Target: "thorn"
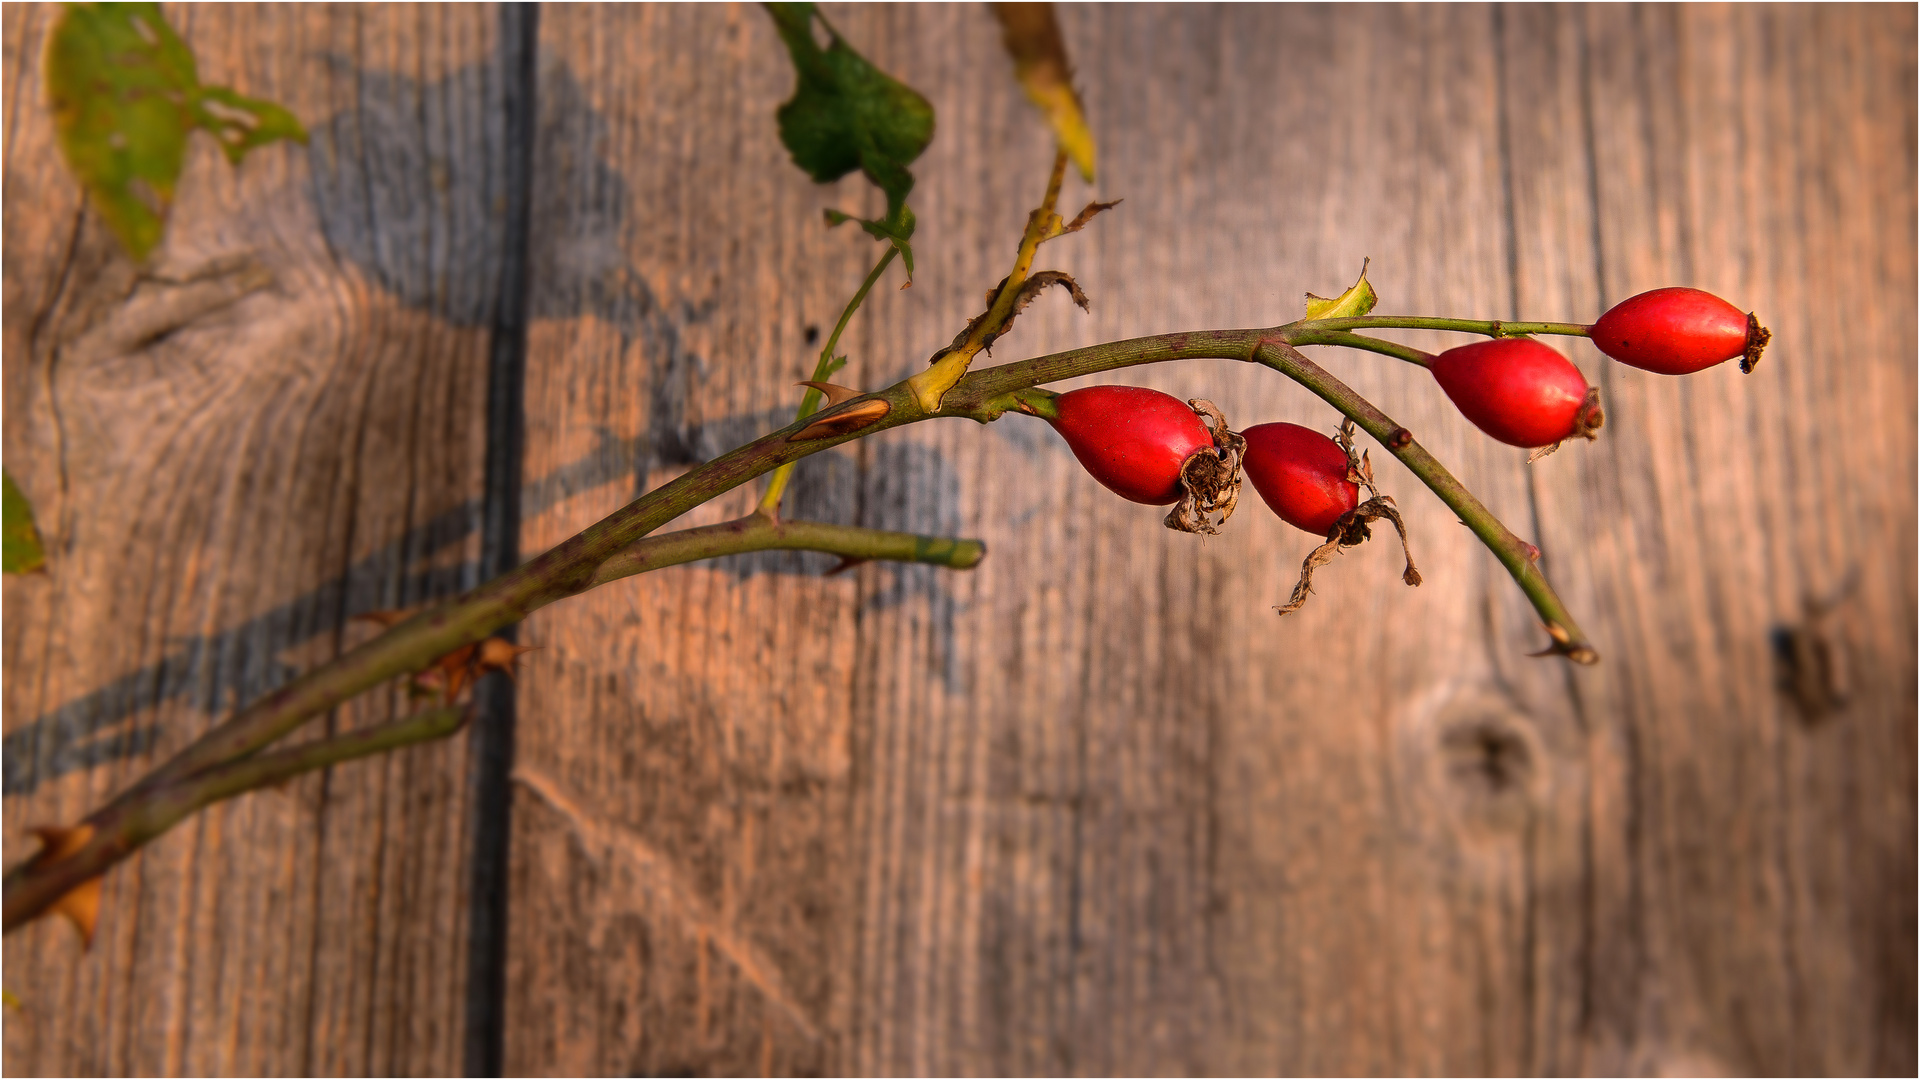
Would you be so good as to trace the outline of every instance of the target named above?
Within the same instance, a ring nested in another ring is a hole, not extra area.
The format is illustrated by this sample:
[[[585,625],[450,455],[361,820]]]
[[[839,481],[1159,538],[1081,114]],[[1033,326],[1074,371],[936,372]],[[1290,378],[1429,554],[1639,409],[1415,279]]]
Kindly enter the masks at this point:
[[[84,949],[89,949],[96,925],[100,903],[101,877],[97,875],[72,888],[53,903],[52,909],[68,919],[81,935]],[[70,828],[47,826],[36,827],[32,831],[41,839],[44,849],[35,859],[36,863],[56,862],[72,855],[84,847],[94,834],[94,826],[87,822]]]
[[[886,400],[876,398],[856,404],[844,411],[829,414],[822,417],[788,438],[789,442],[835,437],[865,428],[885,417],[892,409]]]
[[[350,620],[364,621],[373,623],[384,629],[389,628],[403,621],[411,615],[411,611],[406,609],[392,609],[390,610],[377,610],[358,613],[350,616]]]
[[[480,674],[496,670],[505,672],[511,680],[514,676],[514,666],[519,656],[537,650],[538,646],[520,646],[501,637],[489,637],[479,644],[477,666]]]
[[[843,556],[837,565],[825,572],[824,576],[836,576],[871,560],[865,558],[847,557]]]
[[[830,407],[837,406],[853,398],[861,396],[863,392],[839,385],[827,382],[813,381],[804,381],[794,385],[808,387],[818,391],[826,396]]]

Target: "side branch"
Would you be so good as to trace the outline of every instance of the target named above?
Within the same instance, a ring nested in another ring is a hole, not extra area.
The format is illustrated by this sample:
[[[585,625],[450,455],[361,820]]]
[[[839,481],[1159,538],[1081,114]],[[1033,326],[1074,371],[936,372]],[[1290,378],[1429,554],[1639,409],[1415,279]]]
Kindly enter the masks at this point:
[[[1588,642],[1548,582],[1530,558],[1530,546],[1510,531],[1405,429],[1278,336],[1260,343],[1253,351],[1253,359],[1298,381],[1358,424],[1402,462],[1459,517],[1499,559],[1539,613],[1554,644],[1550,650],[1583,665],[1598,663],[1598,651]]]
[[[836,555],[853,562],[875,560],[923,563],[957,569],[972,569],[985,557],[984,542],[868,529],[807,521],[778,520],[759,512],[732,521],[646,538],[602,563],[593,580],[593,586],[673,565],[760,550],[810,550]]]
[[[422,670],[439,657],[474,642],[548,604],[645,568],[756,547],[724,547],[749,542],[760,547],[815,547],[857,558],[895,558],[960,567],[979,553],[966,543],[886,534],[857,539],[851,533],[807,535],[807,529],[835,529],[811,523],[786,523],[786,532],[735,523],[663,537],[658,547],[634,547],[641,539],[692,509],[785,463],[895,427],[943,416],[989,422],[1011,410],[1042,414],[1050,400],[1032,389],[1041,384],[1139,365],[1189,359],[1258,360],[1305,384],[1388,446],[1493,549],[1545,620],[1560,652],[1581,663],[1597,658],[1516,538],[1416,443],[1396,444],[1397,425],[1291,347],[1290,334],[1312,329],[1293,324],[1265,329],[1192,331],[1119,341],[969,372],[947,391],[937,409],[925,409],[908,381],[846,401],[726,453],[640,498],[518,568],[396,626],[256,701],[202,736],[81,824],[93,830],[84,845],[51,864],[32,860],[6,875],[3,925],[9,930],[34,918],[70,889],[94,877],[165,830],[177,818],[149,813],[175,783],[249,758],[319,715],[385,681]],[[835,418],[872,417],[843,426],[822,422]],[[742,535],[720,536],[716,531],[737,526]]]

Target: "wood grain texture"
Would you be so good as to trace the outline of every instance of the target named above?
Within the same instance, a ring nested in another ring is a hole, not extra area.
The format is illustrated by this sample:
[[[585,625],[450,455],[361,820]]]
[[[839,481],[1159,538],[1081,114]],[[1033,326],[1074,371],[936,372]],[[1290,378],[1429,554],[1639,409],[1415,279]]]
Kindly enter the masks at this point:
[[[54,149],[40,58],[56,8],[12,5],[6,9],[5,431],[8,468],[34,497],[53,548],[49,574],[6,580],[6,861],[32,852],[27,826],[73,820],[230,710],[372,632],[351,613],[412,605],[474,583],[483,442],[487,336],[497,273],[501,94],[493,8],[179,7],[166,14],[198,56],[202,78],[287,104],[311,129],[311,146],[271,146],[232,170],[208,140],[196,139],[164,248],[140,277],[89,212]],[[23,1003],[4,1025],[9,1074],[456,1073],[464,992],[468,753],[461,737],[238,799],[189,821],[107,878],[104,917],[89,953],[61,920],[44,920],[7,939],[5,984]],[[318,725],[335,730],[386,719],[406,703],[377,694]]]
[[[1060,13],[1103,153],[1098,195],[1127,203],[1044,254],[1089,288],[1093,318],[1043,302],[999,346],[1002,358],[1185,326],[1268,325],[1294,316],[1301,292],[1341,288],[1369,254],[1385,310],[1585,320],[1642,288],[1688,281],[1760,310],[1777,337],[1760,371],[1668,380],[1611,364],[1584,342],[1561,344],[1609,399],[1607,436],[1531,466],[1471,431],[1420,373],[1374,356],[1330,356],[1335,371],[1405,424],[1526,536],[1607,657],[1593,672],[1524,658],[1542,639],[1516,589],[1438,503],[1389,466],[1428,584],[1409,592],[1389,551],[1343,555],[1300,616],[1273,618],[1311,541],[1251,508],[1212,541],[1176,535],[1093,485],[1039,424],[925,425],[802,464],[793,513],[986,538],[991,557],[973,574],[876,567],[822,579],[824,561],[788,556],[669,570],[536,615],[526,634],[544,650],[523,680],[506,1060],[510,1071],[972,1073],[1900,1071],[1914,1067],[1914,200],[1912,12],[1892,9],[1067,8]],[[818,189],[785,166],[769,116],[792,85],[764,16],[754,10],[558,8],[543,20],[528,477],[526,548],[534,551],[786,413],[808,360],[803,328],[828,324],[871,253],[862,239],[821,230],[820,207],[871,208],[858,180]],[[931,97],[940,130],[918,167],[915,287],[877,297],[849,337],[854,386],[905,376],[963,322],[1003,267],[1044,176],[1047,138],[1011,83],[991,19],[973,8],[829,8],[854,45]],[[1202,362],[1121,379],[1222,402],[1235,422],[1333,423],[1325,408],[1266,372]],[[1847,663],[1846,702],[1808,719],[1780,689],[1776,645],[1810,620]]]
[[[1915,1068],[1916,373],[1915,20],[1911,7],[1140,7],[1059,10],[1103,163],[1094,196],[1127,202],[1042,254],[1093,295],[1092,317],[1048,296],[998,346],[1000,360],[1179,327],[1274,325],[1371,264],[1383,311],[1585,320],[1638,290],[1684,281],[1759,311],[1776,338],[1757,372],[1658,378],[1556,339],[1607,398],[1607,432],[1533,465],[1470,429],[1423,373],[1378,356],[1323,351],[1322,362],[1417,435],[1545,558],[1545,568],[1605,657],[1593,670],[1525,657],[1543,638],[1517,589],[1439,502],[1380,454],[1427,583],[1407,590],[1389,544],[1341,555],[1298,616],[1274,617],[1313,541],[1249,503],[1219,538],[1178,536],[1090,481],[1051,432],[1027,418],[917,425],[803,461],[786,508],[799,517],[985,538],[990,557],[967,574],[767,553],[647,574],[535,614],[519,686],[504,1040],[508,1074],[1912,1073]],[[505,80],[495,8],[168,8],[210,79],[289,104],[316,136],[231,169],[202,141],[153,279],[136,279],[58,164],[38,72],[51,8],[5,6],[4,452],[54,541],[51,574],[5,580],[5,860],[26,855],[28,825],[73,819],[233,706],[371,632],[347,614],[411,604],[470,585],[478,552],[488,336],[498,287]],[[771,119],[793,76],[763,12],[752,6],[546,6],[540,24],[521,550],[531,554],[791,414],[814,349],[878,248],[819,214],[881,208],[863,180],[816,187],[788,163]],[[186,824],[112,876],[94,950],[49,920],[6,941],[8,1073],[455,1073],[461,1070],[469,763],[464,737],[236,801]],[[1052,150],[981,7],[826,7],[852,45],[929,96],[940,126],[918,167],[915,285],[881,289],[846,337],[851,386],[898,380],[954,335],[1005,269]],[[1201,361],[1112,377],[1222,404],[1233,422],[1335,423],[1304,390],[1246,364]],[[392,716],[385,698],[341,711],[336,728]],[[1786,659],[1820,647],[1839,660],[1833,679]],[[697,524],[746,511],[745,489],[692,516]]]

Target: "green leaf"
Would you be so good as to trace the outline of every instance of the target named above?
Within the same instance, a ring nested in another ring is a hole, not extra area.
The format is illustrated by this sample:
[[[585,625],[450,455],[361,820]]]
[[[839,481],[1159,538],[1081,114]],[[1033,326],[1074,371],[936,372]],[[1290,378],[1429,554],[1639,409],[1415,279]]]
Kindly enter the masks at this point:
[[[882,72],[849,47],[810,3],[771,3],[765,4],[790,55],[797,74],[796,92],[776,113],[782,140],[795,163],[819,183],[832,182],[858,168],[887,195],[888,239],[911,234],[911,218],[903,213],[914,179],[907,167],[924,151],[933,134],[935,112],[923,96]],[[824,50],[814,38],[815,20],[831,40]]]
[[[1016,77],[1032,103],[1040,109],[1054,131],[1059,145],[1074,163],[1083,179],[1090,182],[1094,179],[1096,147],[1080,101],[1071,83],[1072,72],[1051,3],[994,3],[992,7],[1003,28],[1003,45],[1014,61]]]
[[[1367,260],[1356,283],[1337,298],[1330,299],[1306,293],[1306,319],[1312,320],[1361,317],[1369,313],[1377,304],[1377,296],[1366,277]]]
[[[69,4],[50,37],[47,54],[47,86],[63,155],[90,195],[98,211],[132,257],[141,261],[158,244],[184,161],[188,136],[197,127],[214,135],[230,162],[238,163],[250,149],[284,138],[305,143],[306,131],[289,111],[273,103],[247,98],[227,88],[202,86],[192,52],[165,22],[156,3]]]
[[[840,211],[830,209],[825,212],[830,228],[849,221],[857,222],[862,229],[877,240],[891,243],[899,252],[909,281],[913,274],[913,256],[909,241],[917,225],[917,219],[910,207],[904,205],[900,206],[897,222],[879,219],[861,219]]]
[[[9,474],[0,471],[0,485],[4,486],[0,499],[0,571],[17,574],[31,572],[41,568],[45,562],[45,556],[29,502]]]

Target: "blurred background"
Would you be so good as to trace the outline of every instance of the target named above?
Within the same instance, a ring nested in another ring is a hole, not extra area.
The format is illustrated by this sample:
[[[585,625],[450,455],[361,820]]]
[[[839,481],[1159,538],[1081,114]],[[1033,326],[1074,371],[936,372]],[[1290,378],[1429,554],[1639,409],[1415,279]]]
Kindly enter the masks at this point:
[[[1466,424],[1424,372],[1377,355],[1319,351],[1320,361],[1406,426],[1524,538],[1604,657],[1594,669],[1526,656],[1547,641],[1515,585],[1440,503],[1382,454],[1380,480],[1405,511],[1425,585],[1406,589],[1391,542],[1343,554],[1300,614],[1276,618],[1314,541],[1250,502],[1219,537],[1182,536],[1095,484],[1039,421],[928,422],[807,458],[786,507],[792,516],[984,538],[990,555],[970,573],[773,553],[658,571],[540,611],[519,632],[532,652],[483,733],[341,767],[198,815],[110,874],[92,949],[56,919],[6,939],[5,1071],[14,1074],[937,1074],[1290,1073],[1909,1074],[1915,1071],[1916,381],[1915,10],[1910,6],[1282,7],[1063,6],[1058,13],[1100,151],[1100,177],[1061,199],[1126,201],[1041,255],[1092,295],[1092,315],[1046,296],[996,345],[998,361],[1173,329],[1278,325],[1369,269],[1385,313],[1586,321],[1635,292],[1691,284],[1757,312],[1775,337],[1754,375],[1727,364],[1681,380],[1615,365],[1581,339],[1554,339],[1605,396],[1605,433],[1534,464]],[[207,80],[286,104],[313,134],[230,167],[199,138],[154,267],[137,278],[55,152],[41,56],[56,7],[5,7],[5,457],[50,539],[51,573],[5,580],[5,855],[10,866],[35,849],[28,826],[75,820],[225,713],[376,631],[351,615],[446,597],[481,580],[489,357],[519,339],[500,298],[527,281],[520,553],[535,554],[668,478],[790,418],[818,345],[878,249],[820,211],[881,209],[862,179],[819,187],[788,162],[772,120],[794,77],[766,14],[754,6],[167,6]],[[851,45],[931,99],[939,126],[917,165],[914,285],[880,288],[847,333],[845,383],[870,388],[910,375],[980,309],[1045,186],[1052,138],[1019,91],[985,6],[824,7]],[[1331,431],[1332,410],[1271,371],[1209,360],[1108,378],[1219,402],[1236,427],[1283,419]],[[243,262],[273,277],[152,337],[114,331],[129,298],[215,279]],[[327,721],[334,730],[388,718],[399,702],[374,694]],[[742,488],[689,523],[745,513],[758,491]]]

